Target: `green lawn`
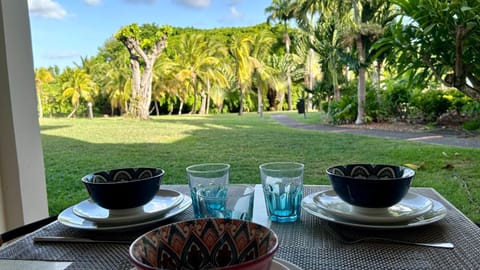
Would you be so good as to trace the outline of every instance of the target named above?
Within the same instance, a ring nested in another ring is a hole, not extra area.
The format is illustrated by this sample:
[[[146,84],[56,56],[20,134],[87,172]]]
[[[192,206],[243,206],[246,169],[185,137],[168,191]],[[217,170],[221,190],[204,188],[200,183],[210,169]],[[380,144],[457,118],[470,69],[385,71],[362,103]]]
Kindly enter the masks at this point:
[[[285,127],[270,119],[270,114],[266,113],[262,119],[255,113],[249,113],[241,116],[235,114],[200,116],[187,115],[154,117],[150,122],[119,118],[71,119],[40,119],[47,183],[49,207],[51,216],[88,197],[87,193],[80,180],[82,176],[95,171],[114,168],[145,166],[161,167],[167,172],[162,183],[169,184],[187,184],[185,168],[191,164],[207,162],[225,162],[231,164],[231,183],[260,183],[258,166],[262,163],[272,161],[297,161],[305,164],[305,184],[329,184],[324,170],[331,165],[350,163],[425,164],[417,173],[412,186],[433,187],[473,220],[480,223],[480,149],[472,149],[431,145],[414,142],[372,138],[364,136],[303,130]],[[309,120],[322,117],[314,113],[309,113]],[[304,117],[292,112],[292,117]]]

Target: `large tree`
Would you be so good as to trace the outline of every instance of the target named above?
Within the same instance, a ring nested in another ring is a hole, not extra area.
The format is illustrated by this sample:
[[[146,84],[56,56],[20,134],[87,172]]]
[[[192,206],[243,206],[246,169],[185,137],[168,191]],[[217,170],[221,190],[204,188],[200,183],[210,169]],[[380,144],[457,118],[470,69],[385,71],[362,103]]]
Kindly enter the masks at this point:
[[[286,52],[285,56],[288,62],[290,55],[290,51],[291,41],[290,36],[288,30],[288,21],[294,17],[295,7],[293,1],[287,0],[273,0],[271,5],[269,7],[265,8],[265,12],[269,14],[267,21],[268,22],[272,20],[279,20],[283,24],[284,28],[283,40],[285,47]],[[290,75],[291,70],[287,68],[286,72],[287,82],[287,94],[288,110],[292,110],[292,89],[291,73]]]
[[[377,45],[378,53],[389,52],[388,63],[398,69],[400,75],[409,74],[412,83],[421,85],[433,77],[447,86],[456,88],[475,100],[480,101],[480,15],[480,2],[476,0],[453,1],[447,0],[391,0],[398,5],[404,13],[404,17],[392,23],[390,29],[390,35],[379,41]]]
[[[152,88],[153,68],[157,58],[167,46],[167,37],[170,26],[159,27],[153,24],[145,24],[141,26],[135,24],[131,24],[120,29],[114,36],[125,45],[130,55],[130,61],[132,72],[132,94],[130,107],[129,109],[132,116],[141,119],[148,119],[152,93]]]

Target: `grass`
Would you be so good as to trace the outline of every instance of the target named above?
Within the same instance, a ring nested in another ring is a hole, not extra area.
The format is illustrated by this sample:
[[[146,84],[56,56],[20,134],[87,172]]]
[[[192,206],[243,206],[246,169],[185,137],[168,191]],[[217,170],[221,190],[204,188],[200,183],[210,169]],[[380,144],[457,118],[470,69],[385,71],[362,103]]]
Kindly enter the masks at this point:
[[[167,172],[162,183],[169,184],[187,184],[185,168],[192,164],[208,162],[225,162],[231,164],[231,183],[260,183],[258,166],[262,163],[270,161],[297,161],[305,164],[305,184],[330,184],[325,174],[325,169],[332,165],[349,163],[422,164],[413,182],[413,186],[433,187],[476,223],[480,221],[480,149],[441,146],[395,140],[374,138],[365,136],[295,129],[283,126],[271,119],[267,112],[262,119],[255,113],[249,113],[242,116],[234,114],[201,116],[191,115],[154,117],[150,122],[119,118],[71,119],[40,119],[47,184],[49,210],[51,215],[89,197],[79,178],[91,172],[112,168],[150,166],[163,168]],[[306,121],[313,121],[322,117],[319,113],[309,113]],[[304,116],[292,112],[289,116],[300,119]]]

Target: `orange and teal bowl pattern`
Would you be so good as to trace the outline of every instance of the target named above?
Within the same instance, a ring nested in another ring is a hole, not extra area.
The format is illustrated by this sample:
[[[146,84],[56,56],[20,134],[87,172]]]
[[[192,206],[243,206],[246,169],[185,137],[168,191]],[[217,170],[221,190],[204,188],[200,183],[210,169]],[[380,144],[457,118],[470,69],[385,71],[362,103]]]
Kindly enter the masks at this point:
[[[137,269],[233,269],[237,270],[242,269],[265,270],[269,269],[274,255],[278,248],[278,237],[272,230],[259,224],[242,220],[213,218],[215,219],[199,219],[180,222],[163,226],[146,233],[135,240],[130,247],[130,258]]]

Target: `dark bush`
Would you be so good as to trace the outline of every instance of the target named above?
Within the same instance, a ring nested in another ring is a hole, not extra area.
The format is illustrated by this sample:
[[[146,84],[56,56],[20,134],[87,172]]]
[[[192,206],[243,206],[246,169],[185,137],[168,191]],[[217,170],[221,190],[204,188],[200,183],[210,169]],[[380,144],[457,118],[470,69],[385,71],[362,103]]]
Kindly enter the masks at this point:
[[[381,97],[382,106],[387,117],[394,118],[398,120],[402,120],[406,119],[408,112],[408,104],[410,100],[411,96],[411,91],[406,80],[391,80],[386,83],[386,89],[382,93],[382,99]]]
[[[444,96],[444,92],[439,90],[426,90],[428,91],[423,91],[416,94],[412,97],[411,101],[411,105],[419,109],[424,115],[425,121],[430,122],[435,122],[438,117],[449,110],[451,103],[449,99]]]
[[[480,130],[480,118],[479,118],[472,120],[468,121],[463,124],[463,128],[466,130]]]

